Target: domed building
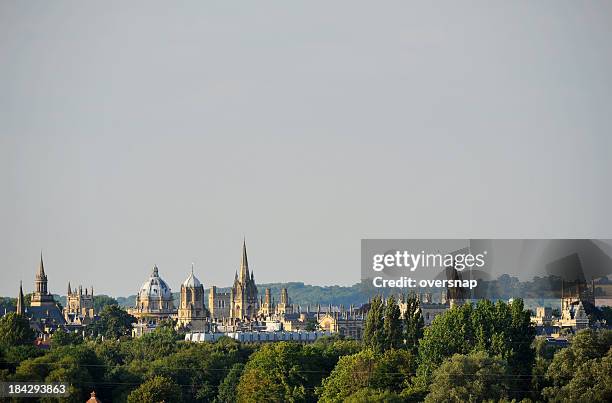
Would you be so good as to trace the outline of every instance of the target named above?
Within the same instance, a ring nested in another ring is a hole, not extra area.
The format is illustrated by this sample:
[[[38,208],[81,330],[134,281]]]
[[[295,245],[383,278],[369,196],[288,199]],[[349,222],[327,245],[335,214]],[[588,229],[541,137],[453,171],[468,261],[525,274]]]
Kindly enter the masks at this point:
[[[176,313],[170,288],[167,284],[159,275],[158,267],[154,266],[152,273],[148,279],[143,283],[137,295],[135,307],[127,311],[138,319],[138,324],[135,328],[134,335],[140,335],[155,327],[160,320],[167,319]]]
[[[207,330],[207,320],[208,314],[204,302],[204,287],[194,274],[193,265],[192,269],[187,279],[181,284],[180,300],[178,314],[177,327],[184,327],[194,331],[203,331]]]

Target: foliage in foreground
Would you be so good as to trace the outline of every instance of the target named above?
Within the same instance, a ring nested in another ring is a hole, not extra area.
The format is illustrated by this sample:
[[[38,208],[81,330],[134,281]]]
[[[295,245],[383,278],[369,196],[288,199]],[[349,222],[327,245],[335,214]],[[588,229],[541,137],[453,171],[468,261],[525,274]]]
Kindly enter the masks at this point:
[[[42,350],[34,347],[29,329],[17,315],[8,315],[0,320],[0,349],[0,381],[62,381],[71,383],[71,397],[66,401],[85,402],[93,389],[102,401],[250,402],[255,401],[331,402],[468,401],[612,401],[612,331],[585,330],[572,337],[569,348],[561,349],[548,345],[545,339],[535,339],[527,312],[519,300],[509,304],[485,302],[453,308],[439,317],[423,333],[419,305],[414,302],[409,314],[400,318],[393,301],[378,304],[367,326],[371,326],[363,343],[338,337],[324,338],[310,344],[283,342],[260,345],[239,343],[226,337],[214,343],[185,343],[169,323],[138,339],[126,337],[127,324],[131,319],[111,306],[106,308],[108,319],[104,330],[120,337],[92,338],[73,333],[58,333],[51,338],[51,350]]]

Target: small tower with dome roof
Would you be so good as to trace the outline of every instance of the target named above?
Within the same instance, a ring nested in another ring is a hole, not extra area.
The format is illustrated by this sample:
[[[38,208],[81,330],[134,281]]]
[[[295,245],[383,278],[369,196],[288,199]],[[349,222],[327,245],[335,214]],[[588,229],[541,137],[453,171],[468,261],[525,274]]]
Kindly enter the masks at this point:
[[[208,314],[204,302],[204,288],[202,284],[194,274],[194,265],[192,264],[191,272],[185,281],[181,284],[180,299],[177,319],[177,327],[183,327],[195,331],[205,331],[207,326],[207,320]]]

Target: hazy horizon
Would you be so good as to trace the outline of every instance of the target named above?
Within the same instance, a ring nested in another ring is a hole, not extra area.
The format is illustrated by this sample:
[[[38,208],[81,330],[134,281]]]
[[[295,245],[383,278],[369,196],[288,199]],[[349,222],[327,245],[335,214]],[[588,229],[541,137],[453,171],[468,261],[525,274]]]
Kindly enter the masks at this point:
[[[243,235],[257,283],[297,281],[317,285],[352,285],[360,280],[360,239],[372,238],[612,238],[611,190],[612,151],[612,3],[538,2],[490,2],[430,4],[338,2],[285,3],[119,2],[90,3],[0,2],[0,148],[1,173],[0,296],[16,296],[21,279],[26,293],[32,291],[41,249],[51,293],[64,294],[68,283],[94,287],[95,293],[117,296],[135,295],[155,264],[174,292],[195,265],[195,273],[205,286],[229,286],[239,265]]]

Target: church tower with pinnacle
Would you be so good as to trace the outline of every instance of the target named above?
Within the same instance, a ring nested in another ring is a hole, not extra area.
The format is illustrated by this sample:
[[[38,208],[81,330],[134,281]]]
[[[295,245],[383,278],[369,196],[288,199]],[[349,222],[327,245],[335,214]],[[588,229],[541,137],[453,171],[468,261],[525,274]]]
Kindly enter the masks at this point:
[[[239,272],[235,273],[234,283],[230,295],[230,317],[236,319],[255,319],[259,308],[258,303],[258,291],[255,283],[253,271],[249,271],[246,244],[245,240],[243,240],[242,254]]]
[[[44,267],[42,252],[41,252],[39,268],[38,269],[35,280],[35,291],[32,296],[30,306],[34,307],[41,306],[55,306],[55,302],[53,296],[48,292],[47,283],[47,275],[45,274]]]

